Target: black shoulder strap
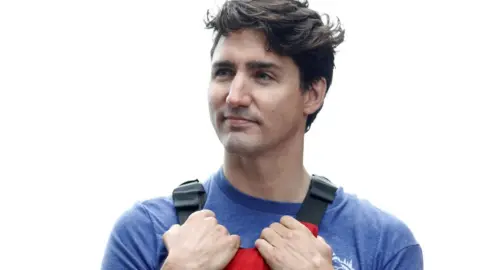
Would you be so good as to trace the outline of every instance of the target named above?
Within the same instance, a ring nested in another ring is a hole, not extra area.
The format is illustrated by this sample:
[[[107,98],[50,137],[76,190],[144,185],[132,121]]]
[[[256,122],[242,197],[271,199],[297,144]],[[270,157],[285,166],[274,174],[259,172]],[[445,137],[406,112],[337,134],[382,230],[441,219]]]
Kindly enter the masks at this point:
[[[328,207],[328,205],[334,201],[337,189],[327,178],[315,175],[312,175],[309,191],[302,204],[299,211],[296,216],[297,220],[317,225],[320,223]]]
[[[202,184],[197,180],[191,180],[185,182],[181,184],[173,190],[172,196],[179,224],[182,225],[192,213],[202,209],[204,205],[206,197],[204,188]]]
[[[296,217],[300,221],[308,222],[314,224],[319,224],[323,217],[329,204],[333,202],[337,189],[327,178],[315,175],[313,175],[308,194],[305,198]],[[191,180],[183,183],[174,189],[172,196],[179,224],[183,224],[192,213],[202,209],[205,203],[206,197],[206,193],[201,183],[197,180]]]

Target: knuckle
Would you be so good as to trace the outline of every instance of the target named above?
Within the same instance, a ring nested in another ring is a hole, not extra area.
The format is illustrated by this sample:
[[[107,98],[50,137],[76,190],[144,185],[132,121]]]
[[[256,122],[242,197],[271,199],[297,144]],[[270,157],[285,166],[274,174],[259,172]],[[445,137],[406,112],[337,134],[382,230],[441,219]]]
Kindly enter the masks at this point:
[[[176,233],[176,232],[180,227],[180,225],[179,224],[176,224],[172,225],[167,231],[166,230],[162,236],[163,239],[167,239],[171,237],[171,235]]]
[[[284,223],[283,224],[289,221],[290,216],[282,216],[280,219],[280,223]]]
[[[240,242],[240,237],[237,235],[231,235],[229,238],[229,243],[233,246],[238,246]]]
[[[208,217],[204,219],[204,220],[208,225],[213,226],[217,225],[218,223],[217,219],[213,217]]]
[[[261,235],[264,236],[268,234],[270,232],[271,228],[267,227],[268,228],[264,228],[261,232]]]
[[[228,233],[228,231],[225,226],[219,224],[217,225],[216,226],[216,231],[220,233],[220,234],[227,235]]]
[[[279,228],[280,224],[281,223],[275,222],[273,223],[269,226],[269,227],[273,229],[278,228]]]
[[[191,213],[187,219],[188,220],[195,219],[195,218],[200,216],[202,215],[201,211],[197,211],[192,213]]]
[[[325,253],[326,255],[329,259],[333,257],[333,250],[331,246],[325,243],[324,246]]]
[[[200,212],[204,215],[209,216],[213,216],[215,215],[213,211],[208,209],[203,209],[198,212]]]
[[[190,218],[203,217],[209,217],[214,216],[214,215],[213,211],[207,209],[204,209],[196,211],[189,216],[189,220]]]
[[[289,236],[292,238],[299,238],[303,236],[304,235],[303,231],[296,230],[292,230],[291,232],[290,230]]]
[[[171,226],[164,234],[165,235],[169,235],[171,234],[180,228],[180,225],[179,224],[175,224]]]
[[[314,256],[311,261],[312,267],[314,269],[319,269],[322,265],[322,257],[320,256]]]

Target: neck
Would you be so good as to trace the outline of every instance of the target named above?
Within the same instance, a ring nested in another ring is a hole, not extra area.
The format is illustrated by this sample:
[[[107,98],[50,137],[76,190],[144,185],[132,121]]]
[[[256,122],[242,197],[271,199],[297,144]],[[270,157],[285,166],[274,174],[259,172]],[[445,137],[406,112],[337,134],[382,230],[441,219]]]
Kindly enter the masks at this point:
[[[254,197],[261,198],[266,200],[288,202],[302,202],[308,189],[310,182],[310,177],[303,165],[303,134],[295,137],[289,142],[285,142],[280,149],[275,149],[261,155],[251,156],[247,157],[225,152],[223,169],[226,177],[233,186],[242,192]]]

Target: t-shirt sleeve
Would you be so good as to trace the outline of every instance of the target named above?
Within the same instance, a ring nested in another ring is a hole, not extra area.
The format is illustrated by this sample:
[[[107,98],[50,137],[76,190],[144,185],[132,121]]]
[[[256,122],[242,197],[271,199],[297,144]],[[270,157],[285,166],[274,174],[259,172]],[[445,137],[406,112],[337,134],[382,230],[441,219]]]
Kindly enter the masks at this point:
[[[102,270],[133,270],[154,269],[154,256],[156,253],[158,244],[155,235],[153,224],[149,214],[143,205],[138,203],[126,212],[117,220],[109,237],[102,262]]]
[[[387,263],[383,268],[385,270],[423,270],[423,255],[421,247],[417,244],[418,245],[412,245],[404,248],[394,255]]]

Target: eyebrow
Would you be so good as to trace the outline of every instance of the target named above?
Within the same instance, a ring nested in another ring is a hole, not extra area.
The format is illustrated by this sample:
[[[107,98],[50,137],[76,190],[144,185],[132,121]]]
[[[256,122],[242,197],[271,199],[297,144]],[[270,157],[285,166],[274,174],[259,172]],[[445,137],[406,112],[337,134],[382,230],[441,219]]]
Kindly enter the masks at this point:
[[[221,60],[223,61],[218,61],[214,62],[212,66],[214,69],[223,68],[234,68],[235,66],[233,62],[226,60]]]
[[[246,65],[248,69],[274,69],[281,70],[280,66],[272,62],[262,61],[248,61]],[[221,68],[230,68],[234,69],[235,65],[234,63],[228,60],[220,60],[222,61],[217,61],[213,63],[212,67],[216,69]]]

